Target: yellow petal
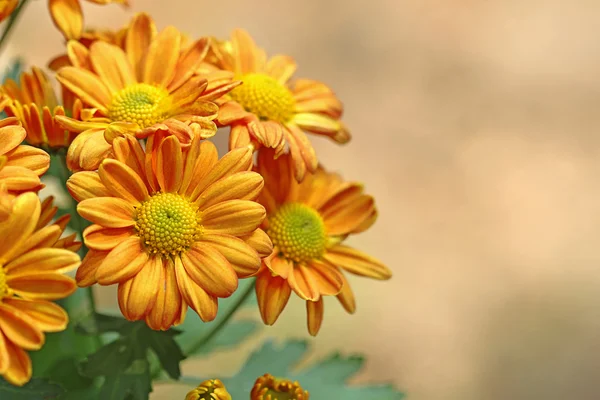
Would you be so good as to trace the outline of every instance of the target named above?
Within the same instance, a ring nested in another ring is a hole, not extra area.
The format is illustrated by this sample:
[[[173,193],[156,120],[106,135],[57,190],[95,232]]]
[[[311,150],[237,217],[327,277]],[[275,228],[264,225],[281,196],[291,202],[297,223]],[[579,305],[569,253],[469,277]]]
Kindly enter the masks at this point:
[[[53,273],[39,273],[32,276],[28,275],[24,276],[7,276],[7,282],[10,288],[18,295],[23,298],[30,299],[59,300],[73,294],[77,288],[74,279],[64,275]]]
[[[226,258],[215,248],[209,245],[202,243],[197,243],[187,251],[181,254],[181,261],[186,271],[191,278],[206,291],[211,294],[218,297],[228,297],[238,288],[238,279],[234,270]]]
[[[64,249],[52,248],[44,248],[31,251],[17,258],[5,265],[5,270],[12,275],[30,275],[42,272],[66,273],[75,269],[80,265],[81,261],[78,254]]]
[[[266,216],[266,212],[263,206],[255,202],[243,200],[232,200],[223,202],[210,207],[202,213],[202,225],[206,234],[216,233],[219,234],[227,234],[237,236],[246,235],[258,228]]]
[[[237,199],[244,200],[255,200],[263,187],[263,178],[257,172],[245,171],[231,175],[212,184],[197,198],[195,202],[199,209],[203,210],[213,205],[224,201]]]
[[[127,304],[127,312],[130,320],[139,320],[145,317],[154,306],[157,299],[157,294],[161,285],[162,270],[163,268],[161,258],[157,256],[148,260],[140,271],[132,279],[130,293]]]
[[[156,164],[156,169],[155,174],[161,188],[164,192],[174,193],[178,191],[181,185],[183,173],[183,162],[181,148],[179,141],[175,136],[169,136],[162,141],[158,150],[158,154]]]
[[[7,191],[11,192],[36,191],[40,190],[43,186],[37,174],[27,168],[15,166],[4,166],[0,171],[0,186],[4,186]]]
[[[100,110],[106,115],[107,111],[107,107],[111,101],[111,94],[109,90],[99,78],[98,76],[91,72],[86,70],[74,67],[65,67],[57,72],[57,80],[74,93],[84,102]]]
[[[152,40],[153,40],[157,33],[156,27],[151,17],[145,13],[139,13],[134,18],[129,27],[125,41],[125,48],[130,63],[134,68],[138,81],[143,81],[143,66],[142,61]]]
[[[276,321],[288,302],[291,293],[291,289],[286,280],[280,277],[272,276],[269,270],[265,268],[257,277],[255,287],[259,308],[263,322],[267,325],[273,325]]]
[[[118,161],[106,158],[100,166],[98,172],[100,179],[104,185],[112,194],[128,201],[134,206],[139,204],[147,199],[149,195],[145,184],[135,171],[126,165]]]
[[[256,273],[261,265],[261,261],[256,251],[249,245],[242,240],[230,235],[215,234],[211,235],[202,235],[201,243],[207,243],[214,248],[226,258],[229,262],[239,278],[244,278],[252,275]]]
[[[19,310],[19,312],[26,314],[29,319],[35,321],[35,326],[42,331],[47,332],[59,332],[66,329],[68,321],[68,315],[61,307],[51,302],[39,300],[25,300],[16,298],[7,298],[3,300],[4,303]]]
[[[242,236],[241,239],[243,240],[255,250],[261,258],[269,256],[273,251],[273,245],[268,235],[261,229],[258,229],[251,233],[252,234]]]
[[[37,230],[23,242],[19,249],[13,256],[14,259],[25,253],[35,249],[51,247],[58,241],[63,231],[63,229],[55,224]]]
[[[7,221],[0,223],[0,236],[3,240],[0,240],[0,264],[3,264],[10,260],[20,247],[33,232],[37,224],[41,210],[40,202],[36,194],[32,193],[26,193],[17,197],[13,204],[12,213]]]
[[[5,303],[0,303],[0,331],[12,342],[18,346],[27,350],[37,350],[41,348],[44,342],[44,334],[35,326],[35,322],[22,313],[20,310]]]
[[[270,76],[278,81],[279,83],[284,84],[290,79],[296,70],[297,66],[295,60],[291,57],[283,55],[276,55],[270,58],[266,66],[266,73]]]
[[[49,0],[49,8],[52,19],[57,28],[60,30],[66,39],[80,39],[83,29],[83,17],[81,8],[78,0]]]
[[[131,236],[123,241],[108,254],[99,266],[95,275],[99,284],[104,285],[109,285],[121,282],[130,279],[141,271],[148,263],[148,254],[144,249],[140,238],[136,236]]]
[[[26,168],[32,171],[37,175],[40,176],[48,170],[50,165],[50,157],[44,150],[25,145],[21,145],[14,149],[14,150],[7,154],[8,157],[7,166],[18,166]]]
[[[206,141],[201,141],[200,138],[194,138],[192,145],[192,147],[199,146],[198,154],[194,153],[195,158],[190,158],[189,155],[192,153],[188,153],[188,159],[186,161],[186,174],[183,179],[181,191],[191,198],[193,193],[197,187],[199,183],[203,181],[206,175],[211,171],[218,161],[218,155],[217,150],[213,143]],[[191,166],[192,172],[188,174],[187,170]],[[196,197],[201,193],[198,189]],[[204,183],[203,187],[207,187]]]
[[[168,86],[168,90],[172,91],[180,87],[184,83],[191,78],[204,59],[209,49],[209,42],[208,38],[201,38],[195,42],[184,51],[179,58],[175,71],[173,79]]]
[[[118,47],[108,43],[100,41],[95,41],[90,48],[90,59],[95,72],[101,77],[103,82],[111,93],[119,91],[127,86],[136,82],[133,70],[123,50]]]
[[[285,143],[284,139],[285,137],[283,125],[277,122],[271,121],[253,121],[248,124],[248,128],[249,132],[262,146],[275,149],[278,155],[282,153],[285,147]]]
[[[107,251],[107,250],[111,250],[116,247],[125,240],[135,234],[132,228],[107,228],[100,225],[96,225],[94,224],[85,229],[83,233],[84,243],[91,249]]]
[[[26,130],[21,126],[13,125],[8,126],[0,127],[0,155],[3,155],[18,147],[25,138],[26,136]]]
[[[71,195],[76,201],[80,202],[86,199],[101,197],[111,197],[111,192],[103,185],[97,172],[85,171],[74,173],[67,181],[67,187]]]
[[[390,270],[378,260],[364,253],[349,247],[342,245],[338,245],[329,249],[328,249],[324,257],[329,262],[354,274],[380,280],[386,280],[391,278],[392,274]]]
[[[143,78],[143,82],[151,84],[155,84],[164,87],[168,85],[173,77],[179,56],[181,35],[177,29],[173,27],[167,27],[152,41],[145,58],[145,62]]]
[[[316,336],[320,329],[323,319],[324,310],[324,306],[323,299],[321,298],[316,301],[306,301],[307,317],[307,323],[309,332],[312,336]]]
[[[199,316],[204,322],[209,322],[215,319],[218,311],[218,301],[216,296],[211,295],[194,282],[183,266],[182,261],[179,257],[175,257],[175,269],[178,286],[185,301]]]
[[[80,215],[92,222],[110,228],[121,228],[133,226],[135,223],[133,219],[134,209],[132,205],[124,200],[116,198],[105,197],[99,198],[92,198],[81,201],[78,205],[77,210]]]
[[[241,74],[241,75],[252,72],[261,72],[262,67],[255,42],[247,32],[241,29],[236,29],[232,34],[232,38],[231,42],[235,56],[235,70],[236,74]]]

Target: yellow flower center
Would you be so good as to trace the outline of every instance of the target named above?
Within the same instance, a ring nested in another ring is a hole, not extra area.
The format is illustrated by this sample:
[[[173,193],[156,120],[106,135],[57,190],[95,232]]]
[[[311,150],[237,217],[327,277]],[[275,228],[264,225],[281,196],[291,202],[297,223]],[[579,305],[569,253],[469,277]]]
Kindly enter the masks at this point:
[[[133,123],[137,123],[140,127],[145,128],[162,121],[169,117],[172,102],[168,91],[163,88],[144,83],[136,83],[125,88],[113,95],[112,101],[109,107],[109,116],[112,121],[124,121]]]
[[[4,271],[4,267],[0,265],[0,299],[2,299],[7,293],[9,288],[8,285],[7,281],[6,272]]]
[[[310,398],[308,391],[304,390],[297,381],[293,382],[287,379],[276,378],[269,374],[265,374],[257,379],[250,395],[251,400],[307,400]]]
[[[217,379],[212,380],[208,380],[202,383],[196,388],[188,393],[185,400],[232,400],[231,395],[227,391],[225,387],[221,381]]]
[[[157,193],[137,208],[134,217],[136,230],[139,237],[143,239],[147,249],[151,253],[159,253],[163,255],[176,255],[186,250],[197,240],[201,227],[196,207],[190,202],[178,194],[170,193]]]
[[[288,259],[298,262],[321,258],[326,248],[327,239],[324,222],[318,212],[312,208],[303,204],[297,203],[289,203],[284,205],[273,215],[269,219],[269,224],[268,233],[273,243],[278,249],[281,254]]]
[[[241,105],[247,111],[253,113],[263,120],[270,120],[284,123],[289,121],[294,112],[295,101],[291,92],[287,87],[268,75],[262,74],[252,73],[243,76],[241,79],[243,84],[234,89],[230,94],[233,99]]]

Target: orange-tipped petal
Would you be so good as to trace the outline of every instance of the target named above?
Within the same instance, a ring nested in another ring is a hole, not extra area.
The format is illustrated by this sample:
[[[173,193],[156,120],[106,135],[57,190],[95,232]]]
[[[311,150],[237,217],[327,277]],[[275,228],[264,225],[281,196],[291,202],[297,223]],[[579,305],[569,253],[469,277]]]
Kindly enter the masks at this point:
[[[64,275],[53,273],[39,273],[33,276],[29,275],[21,276],[7,276],[7,282],[10,288],[18,295],[23,298],[30,299],[55,300],[62,299],[74,293],[77,287],[73,279]]]
[[[246,235],[258,228],[266,216],[266,212],[263,206],[255,202],[244,200],[232,200],[223,202],[210,207],[205,210],[202,215],[202,225],[206,234],[216,233],[219,234],[227,234],[237,236]]]
[[[157,294],[161,286],[162,268],[162,262],[159,257],[152,257],[131,280],[131,294],[128,299],[127,305],[127,314],[130,320],[138,320],[143,318],[148,314],[155,304],[157,298]]]
[[[22,144],[7,154],[8,160],[5,166],[18,166],[26,168],[32,171],[39,176],[45,173],[49,169],[50,163],[50,157],[44,150]]]
[[[193,280],[186,271],[180,258],[176,256],[175,261],[175,269],[178,286],[185,301],[200,317],[205,322],[213,321],[216,317],[218,309],[218,301],[217,297],[208,293],[198,285]]]
[[[65,273],[74,270],[79,266],[81,261],[79,255],[68,250],[55,248],[43,248],[36,249],[18,257],[4,266],[5,270],[12,275],[31,275],[40,272],[46,272]]]
[[[309,262],[310,272],[318,290],[321,295],[338,295],[342,289],[343,283],[343,279],[342,275],[337,268],[319,260],[312,260]]]
[[[26,193],[17,197],[13,203],[12,212],[8,220],[0,224],[0,236],[3,240],[0,240],[0,264],[3,264],[12,258],[14,254],[18,252],[19,248],[33,232],[37,224],[41,210],[40,202],[36,194],[32,193]]]
[[[196,70],[201,64],[209,49],[209,42],[208,38],[201,38],[188,47],[179,57],[172,80],[168,86],[168,90],[172,91],[178,88],[192,77]]]
[[[267,257],[263,260],[266,267],[275,275],[281,276],[282,278],[287,279],[289,275],[292,271],[294,266],[292,262],[285,258],[279,256],[277,251],[273,251],[271,255]]]
[[[10,341],[18,346],[27,350],[37,350],[41,348],[44,342],[44,335],[35,325],[35,321],[30,319],[25,315],[20,310],[5,303],[0,303],[0,330]]]
[[[82,171],[74,174],[67,180],[67,187],[71,195],[76,201],[80,202],[86,199],[101,197],[111,197],[111,193],[101,181],[100,178],[96,172]]]
[[[92,198],[81,201],[77,206],[77,210],[80,215],[93,223],[112,228],[121,228],[133,226],[136,222],[133,220],[134,210],[132,205],[126,201],[118,198],[104,197],[99,198]]]
[[[95,72],[100,76],[103,82],[111,92],[117,92],[129,85],[136,82],[134,72],[123,50],[116,46],[102,41],[98,41],[93,43],[90,49],[90,59]]]
[[[309,332],[312,336],[316,336],[318,333],[322,324],[324,311],[324,304],[322,296],[319,300],[315,301],[306,301],[307,317],[307,324]]]
[[[155,303],[152,309],[145,319],[149,327],[156,330],[167,330],[179,320],[182,312],[182,305],[183,303],[181,294],[177,285],[174,267],[169,260],[169,265],[163,265],[161,269],[162,271],[158,292]]]
[[[251,233],[252,234],[242,236],[241,239],[243,240],[254,249],[256,250],[258,254],[261,258],[269,256],[273,251],[273,245],[271,240],[267,234],[262,229],[258,229]]]
[[[132,236],[123,241],[110,252],[96,270],[96,279],[99,284],[104,285],[109,285],[130,279],[141,271],[148,262],[148,254],[144,249],[140,238],[136,236]]]
[[[15,308],[35,322],[35,327],[45,332],[59,332],[67,328],[68,320],[68,315],[61,307],[51,302],[39,300],[26,300],[15,298],[5,298],[3,302],[8,305]]]
[[[160,33],[157,36],[151,43],[145,58],[145,63],[143,77],[143,82],[158,85],[162,87],[166,87],[174,77],[176,65],[179,57],[181,36],[175,27],[167,27]]]
[[[32,373],[32,367],[31,360],[26,351],[25,351],[17,345],[7,341],[6,344],[6,352],[7,356],[11,361],[6,371],[2,375],[11,385],[22,386],[31,380]]]
[[[197,243],[187,251],[181,254],[181,261],[187,273],[195,283],[199,285],[210,294],[219,297],[228,297],[238,288],[238,281],[236,273],[226,258],[215,248],[209,245],[202,243]]]
[[[178,139],[174,136],[170,136],[163,140],[159,147],[155,174],[161,189],[165,192],[177,192],[181,185],[183,173],[183,162],[180,143]]]
[[[134,68],[138,81],[143,81],[143,59],[151,42],[157,34],[157,30],[153,20],[150,16],[144,13],[140,13],[134,17],[127,32],[125,43],[126,52],[130,63]]]
[[[145,184],[137,173],[132,169],[123,163],[110,159],[106,159],[100,166],[98,172],[100,179],[104,185],[112,194],[128,201],[134,205],[137,205],[144,201],[148,198],[149,194]]]
[[[343,280],[342,290],[337,296],[337,298],[343,307],[348,313],[353,314],[356,310],[356,300],[349,283],[347,279],[344,274],[340,274]]]
[[[259,308],[263,322],[267,325],[273,325],[285,307],[291,294],[291,289],[286,280],[280,277],[272,276],[268,269],[264,269],[257,277],[256,282],[256,292]]]
[[[338,245],[329,249],[324,256],[325,259],[331,263],[351,273],[358,275],[380,280],[386,280],[392,277],[392,272],[383,264],[374,258],[364,253],[344,245]]]
[[[79,39],[83,31],[83,14],[78,0],[49,0],[49,8],[52,19],[56,27],[59,29],[66,39]]]
[[[85,229],[83,233],[84,241],[87,247],[96,250],[109,251],[116,247],[125,240],[135,234],[132,228],[107,228],[100,225],[96,225],[94,224]]]
[[[288,283],[290,286],[298,296],[305,300],[315,301],[319,299],[320,296],[318,283],[309,267],[299,264],[294,266],[287,278]]]
[[[211,235],[203,235],[201,242],[207,243],[214,248],[226,258],[229,262],[239,278],[244,278],[252,275],[256,273],[261,265],[261,261],[256,251],[241,239],[235,237],[230,235],[224,235],[215,234]]]
[[[92,72],[82,69],[74,67],[65,67],[57,72],[57,78],[64,86],[77,95],[84,102],[100,110],[105,114],[107,111],[107,107],[111,101],[111,94],[109,90],[101,80]]]
[[[224,201],[237,199],[244,200],[255,200],[263,187],[263,178],[258,173],[249,171],[243,171],[229,176],[210,185],[195,202],[199,209],[203,210],[213,205]]]

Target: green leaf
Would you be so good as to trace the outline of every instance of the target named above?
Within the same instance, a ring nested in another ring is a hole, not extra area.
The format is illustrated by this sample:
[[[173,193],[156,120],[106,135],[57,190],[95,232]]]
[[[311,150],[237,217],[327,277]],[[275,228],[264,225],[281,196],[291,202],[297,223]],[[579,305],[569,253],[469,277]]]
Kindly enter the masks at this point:
[[[18,84],[20,84],[20,76],[23,70],[23,60],[20,58],[15,58],[11,63],[8,68],[6,68],[2,79],[2,83],[5,84],[9,79],[14,81]]]
[[[48,378],[53,382],[60,384],[65,389],[70,392],[74,390],[85,389],[92,385],[93,380],[84,376],[80,373],[79,363],[74,358],[65,358],[56,362],[49,371]]]
[[[216,335],[210,340],[204,343],[197,353],[198,354],[207,354],[222,349],[233,347],[247,339],[257,331],[261,325],[254,321],[248,320],[242,320],[238,321],[234,321],[230,322]]]
[[[123,400],[127,399],[138,400],[147,400],[149,394],[152,390],[149,366],[147,360],[136,360],[123,374],[115,374],[107,376],[100,390],[99,399]]]
[[[181,376],[180,363],[185,357],[176,341],[175,343],[174,336],[180,332],[173,330],[163,332],[159,332],[153,331],[153,334],[143,336],[142,338],[146,341],[146,345],[155,353],[163,368],[169,375],[172,378],[176,380]]]
[[[65,391],[58,384],[51,383],[44,379],[34,378],[24,386],[18,387],[12,385],[0,377],[0,399],[5,400],[46,400],[57,399]]]
[[[294,367],[305,355],[308,347],[306,341],[289,341],[280,346],[275,346],[272,341],[267,341],[260,350],[253,353],[239,372],[234,377],[222,379],[233,398],[247,398],[256,379],[265,373],[299,382],[302,387],[310,392],[311,398],[320,399],[371,400],[400,400],[405,396],[390,385],[378,385],[348,386],[347,381],[360,370],[364,362],[364,358],[357,356],[345,357],[335,354],[301,371],[296,371]]]

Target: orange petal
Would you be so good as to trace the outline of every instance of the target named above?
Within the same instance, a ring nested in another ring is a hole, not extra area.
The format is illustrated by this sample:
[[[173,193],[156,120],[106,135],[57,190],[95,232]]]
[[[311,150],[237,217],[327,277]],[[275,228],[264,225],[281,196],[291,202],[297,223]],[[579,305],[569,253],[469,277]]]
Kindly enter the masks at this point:
[[[7,346],[7,341],[5,337],[0,330],[0,375],[4,374],[9,367],[11,360],[8,353],[6,346]]]
[[[195,202],[199,209],[203,210],[213,205],[224,201],[237,199],[244,200],[255,200],[263,187],[263,178],[257,172],[245,171],[231,175],[212,184],[197,198]]]
[[[36,231],[24,241],[17,252],[13,256],[14,259],[25,253],[35,249],[42,248],[52,247],[59,239],[63,231],[59,226],[53,224],[53,225],[45,227]]]
[[[291,157],[287,154],[280,157],[275,160],[275,151],[271,149],[262,148],[258,151],[257,160],[257,172],[264,177],[265,184],[265,188],[263,192],[268,192],[269,197],[273,199],[271,207],[274,207],[285,202],[291,190],[291,184],[293,179],[292,162]]]
[[[293,169],[295,177],[297,182],[302,182],[306,173],[307,168],[298,143],[297,142],[295,137],[287,130],[284,130],[285,138],[289,147],[291,157],[293,164]]]
[[[301,264],[296,264],[287,278],[288,283],[290,286],[298,296],[305,300],[315,301],[319,299],[320,295],[319,290],[318,283],[314,276],[311,272],[309,267]]]
[[[352,291],[349,283],[343,273],[339,275],[342,277],[343,283],[341,292],[337,296],[337,298],[341,304],[348,313],[353,314],[356,310],[356,304],[355,297]]]
[[[89,249],[86,255],[82,261],[81,265],[78,269],[76,275],[76,279],[78,286],[83,287],[87,287],[97,283],[95,276],[96,271],[102,262],[106,257],[110,251],[98,251],[93,249]]]
[[[215,234],[211,235],[202,235],[201,243],[207,243],[214,248],[225,257],[235,271],[239,278],[244,278],[252,275],[257,272],[261,264],[261,261],[256,251],[249,245],[240,239],[230,235],[224,235]]]
[[[128,317],[132,320],[139,320],[143,318],[148,314],[155,304],[161,283],[163,265],[160,256],[156,256],[147,261],[140,271],[131,280],[131,284],[130,295],[126,304]]]
[[[88,170],[96,170],[102,161],[110,154],[111,146],[104,138],[104,128],[87,130],[77,135],[69,147],[67,154],[67,163],[68,167],[71,171]]]
[[[307,323],[309,332],[312,336],[316,336],[320,329],[323,319],[324,309],[324,305],[323,298],[318,299],[320,300],[314,301],[306,301],[307,317]]]
[[[0,264],[3,264],[10,260],[35,229],[41,212],[41,204],[36,194],[32,193],[26,193],[17,197],[14,201],[11,215],[9,219],[0,224],[0,236],[3,240],[0,240]]]
[[[125,240],[135,234],[132,228],[108,228],[95,224],[86,228],[83,233],[83,236],[86,246],[92,249],[105,251],[110,250],[116,247]]]
[[[35,327],[46,332],[59,332],[67,328],[68,320],[68,315],[61,307],[51,302],[39,300],[25,300],[16,298],[7,298],[3,300],[4,303],[18,310],[35,322]]]
[[[375,209],[374,200],[371,196],[362,194],[362,187],[358,185],[352,185],[337,194],[321,207],[319,211],[323,218],[327,231],[329,235],[343,235],[351,232],[362,224],[372,215]]]
[[[236,122],[240,123],[249,122],[255,118],[253,114],[246,111],[239,103],[232,101],[228,101],[219,107],[217,121],[222,126],[226,126]]]
[[[294,265],[291,261],[285,258],[279,256],[277,251],[273,251],[272,254],[263,260],[266,267],[274,274],[280,276],[286,280],[291,272],[292,272]]]
[[[57,72],[57,80],[81,99],[85,103],[99,109],[103,114],[107,115],[107,107],[111,101],[111,94],[109,90],[99,78],[99,77],[92,72],[74,67],[65,67]]]
[[[178,286],[185,301],[200,317],[204,322],[208,322],[214,320],[217,314],[218,308],[218,301],[217,297],[209,294],[197,284],[193,280],[186,271],[180,258],[176,256],[175,261],[175,269]]]
[[[68,61],[65,66],[72,66],[89,70],[92,70],[91,60],[89,54],[89,49],[77,40],[69,40],[67,44],[67,53]],[[59,69],[55,70],[58,71]]]
[[[98,283],[102,285],[109,285],[121,282],[131,278],[140,272],[148,262],[148,254],[143,247],[141,239],[136,236],[131,236],[123,241],[108,254],[96,270],[95,276]]]
[[[190,190],[193,186],[193,194],[190,196],[193,202],[208,186],[217,181],[238,172],[247,171],[251,169],[252,165],[252,150],[245,148],[247,149],[234,149],[222,157],[205,176],[194,185],[190,185]]]
[[[202,141],[198,138],[194,138],[194,142],[192,143],[192,147],[199,143],[199,154],[196,159],[186,160],[186,172],[190,164],[193,166],[191,174],[186,177],[184,175],[181,191],[191,198],[193,193],[197,187],[199,183],[204,181],[205,176],[211,171],[218,161],[218,155],[217,150],[213,143],[206,141]],[[206,183],[201,186],[207,187]],[[190,154],[193,154],[188,152],[188,159]],[[201,192],[198,190],[197,195]]]
[[[179,56],[181,36],[176,28],[169,26],[162,31],[152,42],[149,47],[145,58],[145,62],[143,78],[143,82],[151,84],[156,84],[163,87],[167,86],[173,78]]]
[[[12,275],[30,275],[42,272],[66,273],[75,269],[80,265],[81,261],[78,254],[64,249],[52,248],[41,248],[29,252],[17,258],[5,265],[4,269]]]
[[[234,54],[236,55],[235,60],[235,70],[236,74],[244,74],[252,72],[261,72],[262,67],[258,54],[257,47],[254,41],[248,33],[240,28],[233,31],[231,41]]]
[[[85,171],[74,173],[67,181],[67,187],[71,195],[76,201],[80,202],[86,199],[101,197],[111,197],[111,192],[103,185],[97,172]]]
[[[241,239],[243,240],[254,249],[256,250],[258,254],[261,258],[269,256],[273,251],[273,245],[268,235],[261,229],[258,229],[251,233],[252,234],[242,236]]]
[[[10,288],[18,295],[23,298],[30,299],[35,299],[56,300],[64,298],[74,293],[77,287],[73,279],[64,275],[53,273],[39,273],[33,276],[28,275],[24,276],[7,276],[7,282]]]
[[[77,207],[77,211],[81,216],[94,223],[111,228],[121,228],[133,226],[136,222],[133,220],[134,212],[134,207],[129,203],[123,199],[108,197],[103,197],[99,198],[92,198],[86,199],[80,202]]]
[[[127,86],[136,82],[134,72],[123,50],[118,47],[108,43],[100,41],[95,41],[90,48],[90,59],[95,72],[100,76],[103,82],[111,93],[119,91]]]
[[[266,212],[263,206],[255,202],[244,200],[231,200],[217,204],[206,209],[202,214],[202,225],[206,234],[216,233],[219,234],[227,234],[237,236],[248,234],[258,228],[266,216]]]
[[[157,33],[156,27],[151,17],[145,13],[139,13],[133,19],[129,27],[125,41],[125,48],[130,63],[134,68],[138,81],[143,81],[143,66],[142,61],[152,40],[153,40]]]
[[[180,87],[184,83],[190,79],[201,64],[207,54],[209,47],[209,42],[208,38],[201,38],[196,41],[181,54],[177,63],[174,76],[167,89],[172,91]]]
[[[50,157],[44,150],[22,144],[7,154],[8,160],[6,164],[8,166],[18,166],[26,168],[32,171],[39,176],[45,173],[49,169],[50,163]]]
[[[126,165],[118,161],[106,158],[100,166],[98,172],[100,179],[104,185],[112,194],[128,201],[135,206],[146,200],[149,195],[145,184],[137,173],[132,169]]]
[[[114,158],[130,167],[139,177],[143,178],[146,176],[145,165],[145,156],[144,151],[137,139],[130,135],[124,136],[126,137],[115,138],[112,145],[113,145]]]
[[[26,135],[26,130],[21,126],[13,125],[6,126],[0,127],[0,155],[3,155],[11,151],[19,146],[21,142],[25,139]]]
[[[248,148],[255,145],[253,142],[253,138],[251,138],[248,128],[245,124],[236,124],[231,127],[229,138],[229,149]]]
[[[161,269],[162,273],[158,293],[155,304],[150,312],[146,317],[146,321],[149,327],[156,330],[167,330],[172,326],[180,319],[183,301],[177,285],[174,267],[169,260],[169,265],[163,265]]]
[[[52,19],[56,27],[59,29],[66,39],[78,39],[81,37],[83,30],[83,14],[78,0],[49,0],[49,5],[48,5]]]
[[[285,149],[285,143],[284,139],[285,137],[283,125],[277,122],[271,121],[253,121],[248,124],[248,129],[250,133],[262,146],[275,149],[278,157]]]
[[[291,294],[291,289],[286,280],[280,277],[272,276],[269,270],[265,268],[257,277],[255,287],[259,308],[263,322],[267,325],[273,325],[276,321],[288,302]]]
[[[6,190],[15,192],[32,191],[39,191],[43,186],[37,174],[27,168],[14,166],[4,166],[0,171],[0,186],[4,186]]]
[[[308,139],[306,135],[297,125],[291,123],[286,125],[289,130],[293,136],[299,148],[300,153],[306,165],[309,172],[314,173],[318,166],[318,160],[314,149],[311,143]]]
[[[10,341],[18,346],[27,350],[37,350],[41,348],[44,342],[44,334],[35,326],[35,322],[23,314],[20,310],[5,303],[0,303],[0,330],[6,337]]]
[[[342,245],[338,245],[330,249],[329,248],[323,258],[329,262],[344,269],[349,272],[354,274],[380,280],[386,280],[391,278],[392,274],[390,270],[378,260],[369,256],[364,253],[349,247]]]
[[[177,192],[181,185],[183,173],[183,162],[181,148],[179,141],[175,136],[169,136],[163,140],[159,147],[156,165],[156,169],[155,174],[160,186],[164,192],[168,192],[172,193]]]
[[[309,262],[309,267],[312,278],[314,280],[320,294],[323,295],[336,295],[340,293],[343,285],[343,279],[342,275],[337,268],[319,260],[313,260]]]
[[[30,380],[32,375],[32,367],[31,360],[26,351],[8,341],[6,343],[6,352],[8,357],[11,361],[7,370],[1,375],[10,383],[17,386],[22,386]]]
[[[197,243],[187,251],[181,254],[181,261],[186,271],[194,282],[199,285],[210,294],[219,297],[228,297],[238,288],[238,279],[234,270],[224,255],[220,253],[217,249],[209,245],[202,243]]]
[[[283,55],[276,55],[270,58],[266,66],[266,73],[270,76],[278,81],[279,83],[284,84],[290,79],[296,70],[297,66],[295,60],[291,57]]]

